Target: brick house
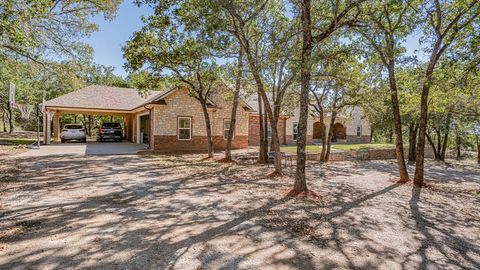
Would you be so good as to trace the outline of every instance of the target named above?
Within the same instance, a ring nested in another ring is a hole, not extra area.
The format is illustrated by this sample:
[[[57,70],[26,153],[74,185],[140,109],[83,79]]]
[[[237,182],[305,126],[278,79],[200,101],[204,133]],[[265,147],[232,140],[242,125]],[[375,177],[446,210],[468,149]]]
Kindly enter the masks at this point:
[[[201,106],[197,99],[190,96],[188,90],[183,88],[175,88],[164,91],[152,91],[145,95],[140,95],[137,89],[112,87],[92,85],[44,102],[44,136],[46,145],[50,143],[52,134],[54,141],[60,141],[60,118],[62,114],[107,115],[122,116],[123,122],[124,136],[126,140],[140,144],[148,144],[149,148],[160,152],[205,151],[207,147],[207,140],[205,122]],[[232,147],[236,149],[259,145],[259,125],[258,102],[252,101],[247,102],[241,99],[237,111],[237,123],[235,129]],[[208,111],[211,119],[214,149],[223,150],[226,146],[226,135],[229,127],[232,104],[231,98],[232,94],[230,90],[220,91],[208,100]],[[370,126],[363,118],[359,107],[345,109],[337,118],[334,128],[334,140],[338,142],[370,142]],[[296,136],[296,125],[298,121],[298,109],[292,113],[288,114],[284,113],[280,116],[278,127],[281,144],[295,144]],[[308,120],[307,143],[319,143],[322,130],[318,118],[312,114]],[[330,122],[327,115],[325,122]]]
[[[45,102],[44,107],[44,121],[45,143],[50,144],[52,133],[54,142],[60,140],[60,115],[65,114],[108,115],[122,116],[125,138],[129,141],[141,144],[148,143],[150,149],[166,152],[189,151],[203,151],[207,149],[207,138],[204,117],[200,103],[194,98],[190,96],[187,89],[175,88],[165,91],[152,91],[144,96],[139,95],[137,89],[112,87],[92,85]],[[220,150],[226,148],[226,132],[229,127],[232,102],[224,95],[218,94],[211,97],[208,103],[208,110],[212,126],[212,132],[215,149]],[[233,148],[248,148],[248,133],[249,115],[252,110],[247,103],[240,101],[237,111],[237,123],[232,144]]]

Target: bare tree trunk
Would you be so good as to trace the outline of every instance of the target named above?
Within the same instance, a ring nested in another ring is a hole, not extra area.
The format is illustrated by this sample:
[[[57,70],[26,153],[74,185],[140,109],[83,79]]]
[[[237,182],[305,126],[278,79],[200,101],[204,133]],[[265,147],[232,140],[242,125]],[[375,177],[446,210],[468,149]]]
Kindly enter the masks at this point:
[[[306,156],[305,150],[306,148],[308,111],[309,101],[310,83],[312,64],[311,58],[313,41],[312,36],[311,7],[311,0],[302,0],[301,6],[302,10],[301,12],[302,30],[302,47],[300,67],[301,77],[300,111],[297,135],[297,162],[294,189],[297,192],[303,192],[307,191],[307,187],[305,174]]]
[[[270,122],[270,126],[272,131],[271,140],[271,146],[270,151],[273,151],[275,154],[274,162],[275,166],[275,172],[273,173],[276,173],[280,175],[282,174],[281,158],[280,148],[279,135],[277,127],[277,123],[274,119],[272,111],[269,115],[265,115],[266,118],[268,117],[268,121]],[[268,128],[265,128],[266,135],[265,138],[265,144],[268,149]],[[265,124],[268,124],[267,119],[266,119]],[[267,107],[270,108],[270,106]]]
[[[243,74],[243,51],[240,47],[238,58],[237,69],[237,73],[235,85],[235,90],[233,99],[233,103],[230,120],[230,126],[228,131],[226,148],[225,155],[225,161],[231,161],[232,159],[231,150],[233,137],[236,123],[236,117],[239,98],[240,94],[241,86],[241,82]]]
[[[203,97],[200,97],[199,100],[201,104],[202,110],[204,115],[206,128],[208,145],[208,156],[209,158],[213,157],[213,145],[212,134],[210,118],[208,113],[207,104],[207,99]]]
[[[434,155],[435,160],[440,160],[440,154],[437,147],[433,141],[433,140],[429,133],[427,131],[426,136],[426,137],[432,148]],[[437,136],[438,138],[438,135]]]
[[[456,137],[456,157],[457,159],[461,159],[461,138],[457,132]]]
[[[264,121],[263,119],[264,127],[264,142],[263,144],[265,148],[265,153],[268,153],[269,151],[273,151],[273,140],[270,138],[269,137],[268,131],[269,121],[267,114],[266,113],[262,116],[264,116]],[[269,104],[266,104],[264,100],[264,107],[269,106]],[[269,138],[270,140],[270,149],[269,146]]]
[[[277,124],[274,119],[273,111],[268,103],[268,98],[265,89],[261,73],[261,69],[257,62],[257,54],[251,51],[250,45],[250,41],[247,37],[245,33],[245,21],[242,20],[240,15],[233,9],[227,6],[228,11],[232,14],[232,16],[238,19],[238,25],[236,25],[236,31],[235,35],[243,49],[250,68],[250,70],[257,86],[258,93],[265,102],[265,112],[268,117],[272,131],[272,136],[273,146],[275,154],[275,169],[274,173],[282,175],[282,173],[280,146],[278,137]]]
[[[445,128],[445,132],[443,140],[443,144],[441,149],[440,156],[442,161],[445,161],[446,152],[450,130],[451,118],[451,113],[448,113],[447,115],[447,119]]]
[[[399,182],[403,182],[404,183],[409,181],[409,177],[405,161],[404,152],[402,127],[400,110],[398,98],[398,94],[396,78],[395,71],[395,64],[392,58],[388,63],[389,82],[390,90],[394,120],[395,140],[397,161],[399,169],[400,178]]]
[[[331,120],[329,126],[329,131],[327,139],[327,145],[324,157],[323,156],[323,161],[328,163],[331,150],[331,143],[333,136],[333,132],[334,124],[336,119],[337,111],[334,104],[334,108],[333,106],[332,111]],[[336,99],[336,98],[337,97],[333,98]]]
[[[3,132],[7,132],[6,123],[6,118],[5,120],[6,115],[4,111],[2,111],[2,122]]]
[[[320,113],[320,124],[322,132],[322,150],[320,154],[320,161],[322,162],[326,162],[325,158],[327,150],[327,136],[323,110]]]
[[[479,164],[480,166],[480,135],[476,135],[477,152],[477,164]]]
[[[264,124],[262,98],[258,92],[258,97],[259,117],[259,156],[258,161],[263,164],[267,162],[267,154],[265,142]]]
[[[461,138],[458,126],[456,124],[455,131],[455,136],[456,136],[455,140],[456,148],[456,157],[457,159],[461,159],[461,148],[462,138]]]
[[[437,144],[438,160],[441,160],[441,150],[442,146],[441,143],[441,134],[439,130],[436,130],[436,136]]]
[[[393,135],[394,131],[393,133],[393,128],[390,128],[388,135],[388,143],[392,144],[393,142]]]
[[[420,109],[419,130],[417,146],[417,149],[415,169],[414,184],[419,187],[423,186],[424,182],[424,174],[425,142],[427,130],[428,118],[428,107],[429,99],[428,101],[430,87],[432,82],[433,74],[438,59],[442,53],[441,49],[441,44],[443,37],[442,37],[435,42],[425,74],[425,78],[423,84],[422,89]],[[444,46],[442,49],[446,49]]]
[[[414,123],[411,123],[409,126],[409,150],[408,159],[410,162],[414,162],[416,157],[416,143],[418,127],[418,124]]]
[[[9,133],[13,133],[14,129],[13,114],[13,110],[10,104],[10,102],[9,101],[7,107],[8,115],[9,131]]]
[[[249,50],[249,46],[247,43],[248,41],[242,39],[241,43],[246,54],[248,62],[257,86],[258,93],[264,101],[265,109],[266,116],[268,117],[272,131],[273,150],[275,153],[275,160],[274,158],[275,169],[274,173],[281,175],[282,174],[281,157],[279,139],[278,141],[277,123],[274,121],[273,112],[268,102],[268,98],[265,91],[263,82],[258,68],[256,64],[255,65],[255,60]]]

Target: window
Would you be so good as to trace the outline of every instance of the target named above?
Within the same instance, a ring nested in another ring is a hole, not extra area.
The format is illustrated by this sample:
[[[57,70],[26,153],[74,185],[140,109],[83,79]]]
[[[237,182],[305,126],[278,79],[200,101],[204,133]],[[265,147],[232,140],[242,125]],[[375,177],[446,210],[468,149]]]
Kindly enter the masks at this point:
[[[356,130],[357,136],[358,137],[360,137],[362,132],[362,126],[360,125],[358,126],[357,127],[357,132]]]
[[[118,128],[116,129],[122,128],[120,123],[103,123],[102,126],[102,128]]]
[[[267,127],[267,138],[270,139],[272,138],[272,129],[270,124],[268,122]]]
[[[293,139],[296,140],[297,140],[298,130],[298,123],[293,123]]]
[[[228,133],[230,128],[231,122],[231,120],[229,119],[224,119],[223,125],[223,129],[224,139],[227,139],[228,137]],[[235,135],[235,130],[234,133]]]
[[[178,117],[178,140],[191,140],[191,117]]]

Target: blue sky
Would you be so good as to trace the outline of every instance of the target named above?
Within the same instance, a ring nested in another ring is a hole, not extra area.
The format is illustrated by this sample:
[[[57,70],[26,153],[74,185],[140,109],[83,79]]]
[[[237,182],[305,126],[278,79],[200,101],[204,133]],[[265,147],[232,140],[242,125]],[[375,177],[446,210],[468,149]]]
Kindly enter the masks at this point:
[[[123,68],[124,61],[122,52],[122,48],[126,43],[127,40],[132,36],[133,32],[140,29],[142,25],[141,16],[152,14],[152,10],[145,6],[140,7],[140,8],[133,4],[133,0],[125,0],[120,6],[116,17],[111,21],[106,21],[103,16],[95,16],[94,21],[99,25],[99,31],[95,32],[89,37],[84,40],[94,48],[94,63],[115,67],[115,73],[126,77],[127,73]]]
[[[154,12],[147,6],[141,6],[140,8],[133,4],[133,0],[125,0],[120,6],[116,16],[112,21],[107,21],[101,16],[95,16],[94,21],[99,25],[99,31],[94,33],[89,37],[84,40],[94,48],[94,63],[115,67],[115,73],[122,76],[126,76],[127,74],[123,67],[124,61],[121,48],[126,44],[126,41],[132,36],[133,32],[140,29],[142,25],[141,18],[142,15],[149,15]],[[412,36],[407,39],[406,46],[408,55],[412,55],[418,47],[418,37],[412,35]]]

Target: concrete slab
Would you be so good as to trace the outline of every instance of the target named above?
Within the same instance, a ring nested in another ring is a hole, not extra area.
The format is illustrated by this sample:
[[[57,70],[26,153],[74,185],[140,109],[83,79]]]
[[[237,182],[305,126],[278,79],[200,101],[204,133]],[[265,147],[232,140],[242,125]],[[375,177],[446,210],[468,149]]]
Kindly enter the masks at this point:
[[[86,155],[115,155],[134,154],[147,149],[147,146],[134,143],[126,142],[121,143],[113,142],[105,142],[101,143],[94,142],[90,143],[87,143],[86,151]]]
[[[146,150],[147,146],[128,142],[119,143],[115,142],[106,142],[100,143],[96,142],[78,143],[73,142],[62,144],[58,143],[49,145],[42,145],[39,150],[31,150],[17,155],[14,157],[31,157],[54,156],[75,156],[98,155],[118,155],[135,154],[140,151]]]

